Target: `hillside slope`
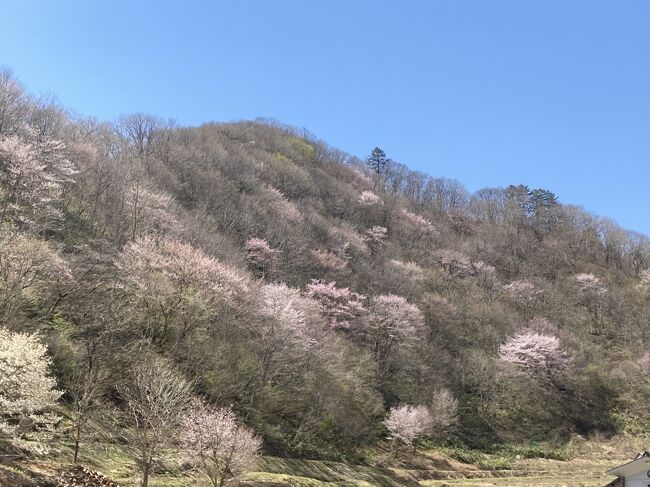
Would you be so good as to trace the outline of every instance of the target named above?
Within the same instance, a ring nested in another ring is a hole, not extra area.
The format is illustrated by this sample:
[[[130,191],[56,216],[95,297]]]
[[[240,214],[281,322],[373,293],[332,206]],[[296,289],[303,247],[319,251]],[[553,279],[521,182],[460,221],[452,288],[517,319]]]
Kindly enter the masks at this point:
[[[649,330],[650,248],[648,240],[578,208],[562,205],[550,191],[520,185],[468,193],[458,182],[419,174],[392,160],[375,172],[360,160],[331,148],[307,133],[266,121],[206,124],[199,127],[182,127],[137,113],[110,124],[73,116],[57,105],[30,97],[7,69],[0,76],[0,319],[4,329],[38,334],[47,346],[65,410],[76,410],[79,384],[99,384],[92,410],[100,418],[109,410],[113,429],[130,428],[123,391],[133,367],[147,357],[162,357],[192,383],[193,393],[216,405],[231,406],[262,439],[267,454],[320,459],[361,459],[365,449],[387,437],[383,419],[390,408],[400,404],[425,405],[438,420],[443,398],[458,410],[457,419],[436,423],[431,439],[486,449],[508,442],[563,442],[573,434],[639,432],[647,418],[648,387],[644,377],[650,366],[644,343]],[[80,443],[93,434],[84,423]]]

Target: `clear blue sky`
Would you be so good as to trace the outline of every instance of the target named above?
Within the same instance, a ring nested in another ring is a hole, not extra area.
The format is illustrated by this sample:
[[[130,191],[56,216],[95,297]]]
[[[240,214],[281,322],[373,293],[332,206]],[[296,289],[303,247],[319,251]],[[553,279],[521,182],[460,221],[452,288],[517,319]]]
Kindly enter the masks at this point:
[[[554,190],[563,202],[577,204],[650,236],[648,184],[650,180],[650,1],[507,0],[384,1],[347,0],[113,1],[0,0],[0,63],[10,65],[31,91],[54,93],[65,107],[103,119],[114,119],[124,113],[140,111],[174,118],[183,124],[269,117],[309,130],[332,145],[362,157],[378,144],[389,156],[419,170],[460,180],[471,190],[517,183]]]

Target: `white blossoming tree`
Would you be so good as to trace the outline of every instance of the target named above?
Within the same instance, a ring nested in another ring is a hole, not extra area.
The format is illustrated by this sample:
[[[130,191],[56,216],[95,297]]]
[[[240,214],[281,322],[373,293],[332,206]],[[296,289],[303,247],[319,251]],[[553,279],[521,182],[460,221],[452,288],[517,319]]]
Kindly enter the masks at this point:
[[[380,197],[371,191],[365,189],[360,195],[357,201],[361,206],[368,207],[377,205],[381,205],[383,203]]]
[[[593,316],[592,323],[592,333],[597,334],[602,333],[602,321],[601,323],[602,314],[603,298],[607,292],[607,288],[599,278],[593,274],[589,273],[578,273],[574,278],[579,287],[583,303]]]
[[[4,328],[0,328],[0,415],[1,419],[0,428],[10,434],[17,435],[20,431],[20,425],[26,421],[38,427],[49,429],[59,420],[55,415],[46,413],[54,405],[63,393],[56,389],[56,381],[50,374],[51,361],[47,354],[46,346],[34,335],[12,332]]]
[[[399,405],[391,409],[384,423],[390,434],[395,446],[400,442],[411,446],[417,438],[426,436],[430,433],[433,426],[433,420],[429,411],[425,406]]]
[[[146,234],[159,234],[163,235],[176,233],[182,228],[172,210],[174,206],[174,198],[166,192],[143,187],[138,183],[132,185],[128,190],[126,196],[126,203],[130,206],[131,220],[131,238],[133,239]]]
[[[431,402],[430,411],[432,419],[432,433],[438,437],[442,436],[450,430],[458,421],[458,401],[449,390],[444,388],[435,391]]]

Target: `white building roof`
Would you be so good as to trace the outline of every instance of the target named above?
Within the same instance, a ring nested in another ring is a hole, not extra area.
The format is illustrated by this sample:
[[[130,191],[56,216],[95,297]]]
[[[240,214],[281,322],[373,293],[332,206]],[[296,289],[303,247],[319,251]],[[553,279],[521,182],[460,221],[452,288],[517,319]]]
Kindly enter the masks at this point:
[[[629,462],[610,470],[606,473],[612,475],[619,477],[625,477],[634,475],[644,470],[650,470],[650,452],[645,451],[638,454],[634,459]]]

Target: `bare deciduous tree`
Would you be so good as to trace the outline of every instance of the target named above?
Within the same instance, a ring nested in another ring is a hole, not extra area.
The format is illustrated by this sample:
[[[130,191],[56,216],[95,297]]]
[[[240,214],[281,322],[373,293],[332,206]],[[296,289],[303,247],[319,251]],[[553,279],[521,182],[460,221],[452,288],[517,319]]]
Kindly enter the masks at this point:
[[[25,114],[26,104],[24,89],[12,72],[8,67],[0,66],[0,136],[15,133],[20,127],[20,123]]]
[[[73,463],[77,463],[80,447],[81,438],[92,413],[98,406],[105,391],[108,375],[107,371],[99,369],[90,362],[83,367],[79,367],[71,376],[66,383],[66,389],[72,403],[72,417],[74,425],[73,436],[74,448],[73,459]]]
[[[162,449],[175,435],[174,431],[179,424],[180,417],[188,406],[190,395],[190,385],[179,372],[175,370],[170,362],[158,356],[150,356],[134,367],[129,379],[120,389],[121,396],[125,402],[132,421],[133,428],[131,437],[133,446],[137,449],[139,455],[138,462],[142,470],[141,487],[147,487],[152,467]]]
[[[155,142],[157,142],[157,138],[164,127],[164,122],[160,119],[154,116],[141,113],[135,113],[121,118],[118,124],[118,129],[122,136],[126,137],[133,145],[138,156],[144,156],[149,155]]]

